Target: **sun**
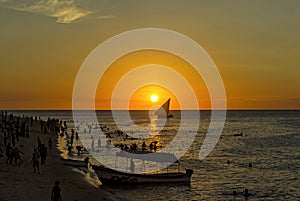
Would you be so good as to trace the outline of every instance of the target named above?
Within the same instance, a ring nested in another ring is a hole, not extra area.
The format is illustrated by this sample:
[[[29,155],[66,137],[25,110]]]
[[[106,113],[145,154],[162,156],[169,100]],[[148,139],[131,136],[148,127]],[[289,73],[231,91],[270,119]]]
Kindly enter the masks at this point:
[[[156,102],[160,99],[159,98],[156,94],[152,94],[150,97],[150,99],[152,102]]]

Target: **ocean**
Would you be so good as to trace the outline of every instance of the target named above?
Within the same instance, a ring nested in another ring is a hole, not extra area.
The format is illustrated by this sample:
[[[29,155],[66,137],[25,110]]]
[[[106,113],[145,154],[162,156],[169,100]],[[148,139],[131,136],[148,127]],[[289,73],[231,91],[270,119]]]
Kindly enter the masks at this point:
[[[224,128],[221,137],[212,152],[202,160],[198,158],[200,148],[204,140],[210,121],[211,111],[200,111],[200,123],[194,119],[188,119],[189,124],[184,126],[182,134],[196,133],[192,144],[180,158],[181,170],[189,168],[194,170],[190,186],[173,184],[149,186],[121,187],[116,188],[101,186],[99,187],[111,191],[128,200],[300,200],[300,111],[228,111]],[[135,139],[126,143],[137,143],[139,147],[144,140],[148,144],[152,141],[159,141],[159,150],[168,145],[175,137],[180,125],[180,111],[172,111],[173,117],[164,124],[151,120],[147,111],[130,111],[130,116],[135,125],[131,125],[126,119],[120,122],[124,132],[142,137],[139,139]],[[74,125],[72,111],[9,111],[18,116],[38,116],[45,120],[49,117],[67,121],[70,130]],[[81,139],[85,140],[87,148],[90,148],[91,136],[97,137],[97,133],[88,131],[89,126],[96,126],[96,122],[87,117],[81,122],[79,130]],[[97,118],[100,125],[105,125],[111,130],[121,129],[116,124],[110,111],[97,111]],[[146,129],[147,135],[141,131],[135,131],[136,126]],[[249,190],[250,196],[245,198],[242,193],[245,189]],[[121,139],[111,139],[114,144],[121,143]],[[184,151],[187,147],[179,147],[178,150]],[[231,195],[233,191],[237,192],[236,196]],[[105,145],[103,139],[101,145]],[[90,179],[96,181],[95,177]],[[122,118],[122,110],[120,114]],[[249,167],[250,162],[252,167]]]

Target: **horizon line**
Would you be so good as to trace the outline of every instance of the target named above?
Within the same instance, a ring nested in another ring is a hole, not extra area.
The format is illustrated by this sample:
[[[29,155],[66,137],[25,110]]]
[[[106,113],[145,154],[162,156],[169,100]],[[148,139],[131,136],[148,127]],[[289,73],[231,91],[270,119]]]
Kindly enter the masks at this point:
[[[279,109],[224,109],[227,111],[300,111],[300,109],[283,109],[277,108]],[[0,109],[0,111],[74,111],[71,109]],[[80,110],[74,110],[77,111],[113,111],[109,109],[98,109],[94,110],[90,109],[82,109]],[[150,110],[140,109],[129,110],[123,109],[113,110],[115,111],[148,111]],[[216,110],[208,109],[199,109],[198,111],[225,111],[221,109],[214,109]],[[188,109],[182,110],[175,109],[169,111],[197,111],[196,109]]]

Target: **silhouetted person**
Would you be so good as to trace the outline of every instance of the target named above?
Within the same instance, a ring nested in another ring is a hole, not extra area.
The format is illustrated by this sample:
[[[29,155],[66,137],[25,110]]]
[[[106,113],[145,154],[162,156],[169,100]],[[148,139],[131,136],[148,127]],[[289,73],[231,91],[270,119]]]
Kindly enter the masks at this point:
[[[51,201],[62,201],[61,194],[61,190],[59,186],[59,181],[55,181],[55,185],[52,189],[51,197]]]
[[[25,135],[28,139],[29,137],[29,129],[28,125],[26,126]]]
[[[72,147],[74,139],[74,134],[72,134],[71,136],[70,143]]]
[[[68,155],[72,155],[72,146],[70,144],[68,147]]]
[[[133,174],[134,173],[135,167],[133,160],[132,158],[130,161],[130,170]]]
[[[6,152],[5,153],[7,158],[6,163],[6,164],[10,163],[8,162],[12,160],[12,148],[10,143],[8,143],[6,147]]]
[[[146,150],[147,145],[146,144],[144,141],[142,144],[142,149],[143,151]]]
[[[40,151],[41,161],[41,165],[45,164],[47,153],[47,147],[43,144],[41,144],[40,146],[39,153]]]
[[[249,168],[252,168],[252,163],[249,163]]]
[[[76,146],[77,151],[78,155],[80,155],[82,147],[80,146]]]
[[[14,129],[16,130],[16,139],[18,143],[19,141],[19,139],[20,133],[18,128]]]
[[[15,140],[15,134],[12,133],[11,137],[11,141],[14,148],[15,146],[15,142],[16,138]]]
[[[84,160],[86,164],[87,169],[89,166],[89,157],[86,157]]]
[[[51,150],[52,146],[52,140],[53,139],[49,138],[48,143],[49,150]]]
[[[79,136],[77,131],[75,134],[76,138],[76,142],[77,141],[79,140]]]
[[[97,144],[98,142],[98,148],[102,147],[101,146],[101,140],[99,136],[98,140]]]
[[[31,162],[33,166],[34,172],[35,174],[36,172],[37,169],[38,175],[40,173],[39,168],[39,161],[40,155],[36,148],[35,147],[33,154]]]
[[[15,161],[15,165],[18,165],[18,160],[21,162],[19,164],[23,163],[23,159],[22,161],[20,154],[24,154],[23,155],[25,154],[21,151],[16,147],[17,148],[14,148],[12,153],[14,157]]]
[[[41,141],[39,137],[37,137],[38,145],[38,149],[39,149],[41,145]]]
[[[92,141],[91,144],[91,150],[94,151],[94,138],[95,137],[91,136]]]
[[[245,189],[244,196],[246,197],[248,197],[252,194],[250,194],[248,189]]]

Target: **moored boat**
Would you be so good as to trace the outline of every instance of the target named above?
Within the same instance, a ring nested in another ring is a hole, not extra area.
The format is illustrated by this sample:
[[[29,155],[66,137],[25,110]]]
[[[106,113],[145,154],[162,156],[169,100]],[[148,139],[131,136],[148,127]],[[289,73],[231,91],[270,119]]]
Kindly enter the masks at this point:
[[[112,185],[139,184],[143,184],[170,183],[184,183],[189,184],[190,182],[191,177],[193,173],[193,170],[189,169],[186,170],[186,172],[175,172],[169,173],[147,174],[141,174],[127,173],[114,170],[107,168],[103,166],[99,166],[93,165],[92,168],[93,168],[102,184],[109,185],[114,184]]]
[[[148,151],[143,151],[134,150],[126,152],[124,151],[117,153],[117,157],[133,158],[142,160],[143,161],[151,161],[159,163],[159,162],[166,163],[178,163],[178,171],[174,172],[170,172],[154,173],[153,174],[147,173],[143,173],[139,174],[135,173],[131,170],[131,173],[114,170],[106,167],[102,165],[103,166],[92,165],[92,167],[96,173],[100,181],[104,184],[122,185],[126,184],[141,184],[164,183],[182,183],[189,184],[193,173],[193,169],[188,169],[184,172],[179,172],[179,162],[175,156],[175,155],[170,153],[156,152],[156,157],[153,157],[152,152]]]

